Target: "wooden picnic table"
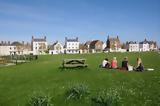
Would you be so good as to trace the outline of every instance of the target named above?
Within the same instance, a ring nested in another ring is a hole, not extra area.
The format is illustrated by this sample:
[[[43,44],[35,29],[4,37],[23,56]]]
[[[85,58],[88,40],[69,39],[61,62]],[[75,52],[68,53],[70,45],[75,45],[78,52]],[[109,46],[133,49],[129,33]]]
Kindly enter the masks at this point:
[[[86,59],[64,59],[62,64],[63,68],[68,68],[81,67],[86,67],[89,65],[87,64],[86,63]]]

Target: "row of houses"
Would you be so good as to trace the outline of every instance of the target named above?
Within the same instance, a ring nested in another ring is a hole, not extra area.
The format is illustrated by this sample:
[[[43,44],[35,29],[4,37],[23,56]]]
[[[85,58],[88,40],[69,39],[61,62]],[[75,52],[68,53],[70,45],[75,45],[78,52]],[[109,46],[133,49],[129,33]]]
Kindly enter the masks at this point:
[[[10,41],[6,42],[7,41],[3,42],[5,41],[1,41],[0,46],[0,56],[7,55],[13,55],[18,54],[19,55],[26,54],[30,54],[31,50],[31,46],[30,43],[28,43],[24,44],[24,41],[21,43],[17,41],[11,43]]]
[[[130,41],[131,42],[126,42],[126,47],[127,51],[132,52],[146,51],[154,51],[158,50],[158,47],[156,42],[154,41],[148,41],[145,39],[144,41],[140,42],[139,43],[135,41],[136,42]]]
[[[122,45],[118,36],[116,37],[112,37],[108,36],[106,41],[105,42],[98,40],[94,40],[88,41],[84,43],[80,43],[78,37],[71,39],[65,37],[65,43],[64,45],[57,41],[51,45],[48,44],[46,36],[45,36],[42,38],[35,38],[33,35],[32,38],[31,43],[17,42],[10,43],[10,41],[6,42],[5,41],[1,41],[0,46],[0,55],[12,55],[16,54],[20,55],[25,54],[30,54],[37,55],[49,53],[50,54],[66,54],[85,53],[92,53],[111,52],[123,52],[127,51],[131,52],[146,51],[151,51],[156,50],[158,49],[157,44],[155,41],[147,41],[146,39],[143,41],[138,43],[133,41],[127,42],[126,43]]]

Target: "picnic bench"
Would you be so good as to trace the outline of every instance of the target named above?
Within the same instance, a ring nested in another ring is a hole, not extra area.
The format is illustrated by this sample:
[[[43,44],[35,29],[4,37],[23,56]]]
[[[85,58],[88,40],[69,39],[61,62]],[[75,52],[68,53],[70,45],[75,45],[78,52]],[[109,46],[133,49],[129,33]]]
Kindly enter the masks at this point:
[[[86,59],[64,59],[62,64],[63,68],[71,68],[82,67],[86,67],[89,65],[87,64],[86,63]]]

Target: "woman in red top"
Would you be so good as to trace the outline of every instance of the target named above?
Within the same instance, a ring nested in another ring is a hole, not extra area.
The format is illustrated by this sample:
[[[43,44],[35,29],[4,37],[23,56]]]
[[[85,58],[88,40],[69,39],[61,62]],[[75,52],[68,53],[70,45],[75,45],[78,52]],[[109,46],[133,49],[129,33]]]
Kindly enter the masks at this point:
[[[114,57],[111,63],[111,68],[113,68],[113,69],[117,68],[117,62],[116,57]]]

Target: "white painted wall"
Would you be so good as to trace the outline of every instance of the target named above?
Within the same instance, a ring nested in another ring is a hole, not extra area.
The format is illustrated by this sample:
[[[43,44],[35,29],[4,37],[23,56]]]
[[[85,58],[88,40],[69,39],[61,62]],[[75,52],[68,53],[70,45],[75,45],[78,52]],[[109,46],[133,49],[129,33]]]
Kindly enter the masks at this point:
[[[33,42],[33,46],[32,44],[33,48],[33,53],[34,55],[45,54],[45,50],[46,51],[48,47],[48,43],[46,42]],[[40,43],[45,44],[45,48],[44,49],[40,49]]]
[[[69,54],[74,54],[79,53],[79,42],[66,42],[66,53]]]
[[[139,44],[139,47],[140,51],[149,51],[150,49],[149,48],[149,44],[147,43],[145,44]]]
[[[139,50],[139,44],[137,43],[135,44],[129,44],[127,50],[128,48],[129,52],[138,52]]]
[[[16,46],[0,46],[0,56],[9,55],[11,55],[9,54],[13,51],[17,51],[17,50]]]

